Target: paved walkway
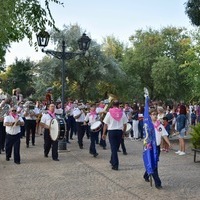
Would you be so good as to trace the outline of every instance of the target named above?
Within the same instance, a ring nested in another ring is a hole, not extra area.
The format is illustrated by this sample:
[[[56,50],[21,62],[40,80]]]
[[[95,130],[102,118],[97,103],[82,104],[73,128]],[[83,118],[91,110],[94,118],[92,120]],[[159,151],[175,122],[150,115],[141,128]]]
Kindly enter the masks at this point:
[[[110,153],[109,144],[107,150],[103,150],[100,146],[97,147],[99,155],[96,159],[88,153],[89,145],[89,140],[84,137],[84,150],[79,150],[76,137],[68,147],[71,151],[69,152],[63,151],[59,153],[59,162],[52,161],[52,158],[44,158],[43,153],[43,137],[39,135],[36,139],[36,145],[27,149],[25,146],[25,139],[21,140],[21,165],[15,165],[12,158],[9,162],[5,160],[5,153],[0,154],[0,200],[90,200],[99,200],[103,199],[110,200],[188,200],[195,200],[200,199],[200,163],[193,163],[193,154],[190,149],[189,143],[187,143],[187,155],[183,156],[176,155],[174,151],[178,149],[177,140],[173,140],[173,149],[168,153],[161,152],[159,167],[159,172],[163,186],[163,190],[157,190],[154,186],[152,187],[142,179],[144,170],[142,158],[142,141],[132,141],[125,139],[128,155],[119,154],[120,164],[119,171],[112,171],[109,163]],[[200,154],[197,158],[200,159]]]

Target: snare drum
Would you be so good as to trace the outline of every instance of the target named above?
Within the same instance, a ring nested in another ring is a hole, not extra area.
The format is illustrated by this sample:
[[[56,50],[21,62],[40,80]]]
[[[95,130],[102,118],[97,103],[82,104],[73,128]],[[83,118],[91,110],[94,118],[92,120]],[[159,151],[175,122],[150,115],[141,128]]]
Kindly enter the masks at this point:
[[[101,121],[97,121],[93,123],[90,128],[92,132],[97,132],[101,130],[102,126],[102,125]]]
[[[58,138],[58,140],[62,140],[64,138],[66,130],[66,124],[64,119],[62,118],[58,119],[52,119],[50,123],[50,136],[53,141],[56,141]]]

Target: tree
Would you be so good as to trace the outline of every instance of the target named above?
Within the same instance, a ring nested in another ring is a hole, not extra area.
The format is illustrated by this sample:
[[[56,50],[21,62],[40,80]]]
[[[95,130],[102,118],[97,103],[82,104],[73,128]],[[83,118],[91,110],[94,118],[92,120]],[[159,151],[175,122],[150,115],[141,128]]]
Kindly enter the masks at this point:
[[[200,25],[200,1],[196,0],[189,0],[184,4],[186,4],[185,11],[191,21],[192,24],[198,26]]]
[[[14,64],[7,67],[6,72],[5,72],[1,74],[1,78],[3,81],[2,85],[2,89],[6,92],[11,95],[12,94],[12,90],[16,88],[20,88],[24,97],[29,97],[30,95],[35,93],[35,89],[33,86],[33,77],[32,70],[34,67],[35,63],[30,61],[30,59],[22,60],[18,60],[16,59]]]
[[[50,27],[56,28],[54,19],[51,14],[50,7],[49,7],[51,2],[62,5],[62,3],[58,0],[44,0],[44,9],[41,5],[39,0],[4,0],[1,2],[0,11],[0,64],[5,61],[4,57],[7,50],[12,42],[18,42],[27,37],[29,40],[30,45],[32,45],[32,33],[36,33],[40,30]]]
[[[136,34],[130,37],[133,46],[128,49],[125,55],[124,64],[125,69],[131,77],[137,77],[135,83],[138,83],[139,88],[143,91],[144,86],[148,88],[152,99],[166,100],[167,96],[172,98],[176,100],[187,99],[188,93],[187,91],[190,91],[191,85],[186,82],[187,78],[187,74],[183,70],[182,66],[185,62],[185,56],[187,51],[192,48],[192,43],[191,39],[189,35],[184,28],[166,27],[159,31],[150,29],[146,31],[140,30],[136,31]]]

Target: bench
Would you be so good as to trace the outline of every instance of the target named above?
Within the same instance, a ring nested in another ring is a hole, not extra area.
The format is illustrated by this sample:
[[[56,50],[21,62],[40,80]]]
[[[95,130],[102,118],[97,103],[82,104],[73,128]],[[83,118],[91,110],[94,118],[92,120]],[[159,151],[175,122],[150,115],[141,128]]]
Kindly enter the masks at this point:
[[[200,153],[200,149],[193,148],[192,151],[194,151],[194,161],[195,163],[199,161],[196,161],[196,156],[197,152]]]

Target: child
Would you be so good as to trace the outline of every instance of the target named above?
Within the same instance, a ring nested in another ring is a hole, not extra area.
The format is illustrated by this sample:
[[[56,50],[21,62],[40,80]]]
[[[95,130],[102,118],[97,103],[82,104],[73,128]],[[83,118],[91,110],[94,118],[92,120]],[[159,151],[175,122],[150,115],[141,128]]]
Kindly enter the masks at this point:
[[[168,134],[167,138],[168,136],[169,138],[170,132],[170,124],[168,122],[168,118],[167,117],[163,117],[163,125],[165,128]],[[169,145],[165,142],[167,141],[163,140],[163,148],[165,151],[166,152],[170,151],[169,150]]]

